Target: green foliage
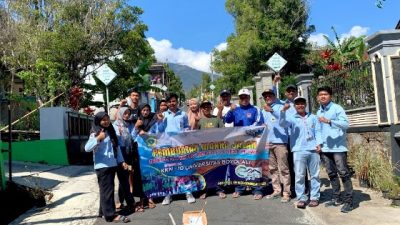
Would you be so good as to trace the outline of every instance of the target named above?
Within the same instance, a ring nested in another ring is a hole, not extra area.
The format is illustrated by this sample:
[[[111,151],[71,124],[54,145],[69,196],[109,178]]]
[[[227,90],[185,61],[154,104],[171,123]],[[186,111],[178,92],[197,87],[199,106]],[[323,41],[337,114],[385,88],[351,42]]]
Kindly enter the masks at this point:
[[[308,18],[307,6],[305,2],[300,0],[279,0],[273,1],[251,0],[226,0],[226,9],[234,17],[236,32],[227,38],[227,49],[222,51],[215,50],[214,55],[213,68],[219,73],[225,75],[217,80],[216,85],[218,89],[227,88],[235,92],[242,87],[252,83],[252,77],[261,70],[267,69],[266,62],[276,51],[289,62],[283,70],[287,73],[300,71],[304,60],[304,54],[306,50],[306,42],[309,35],[313,30],[313,26],[308,27],[306,23]]]
[[[183,102],[186,100],[185,93],[183,89],[183,87],[181,79],[171,70],[167,64],[164,64],[164,67],[166,71],[167,75],[169,81],[167,86],[168,90],[166,90],[170,93],[174,93],[178,95],[180,99],[181,102]]]
[[[212,96],[211,95],[212,90],[210,89],[210,85],[212,84],[211,80],[211,76],[207,73],[203,73],[202,76],[202,80],[200,84],[193,87],[189,93],[189,95],[188,93],[189,98],[199,98],[199,100],[202,96],[204,99],[211,100]]]

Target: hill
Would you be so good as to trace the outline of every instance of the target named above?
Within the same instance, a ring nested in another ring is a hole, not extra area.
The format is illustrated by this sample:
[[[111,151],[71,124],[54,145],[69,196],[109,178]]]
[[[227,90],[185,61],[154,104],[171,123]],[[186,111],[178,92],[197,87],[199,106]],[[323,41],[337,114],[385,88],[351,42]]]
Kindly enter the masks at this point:
[[[194,86],[200,84],[202,75],[204,72],[197,70],[185,65],[183,65],[172,63],[168,63],[169,67],[173,70],[176,75],[179,76],[182,82],[185,93],[189,92]]]

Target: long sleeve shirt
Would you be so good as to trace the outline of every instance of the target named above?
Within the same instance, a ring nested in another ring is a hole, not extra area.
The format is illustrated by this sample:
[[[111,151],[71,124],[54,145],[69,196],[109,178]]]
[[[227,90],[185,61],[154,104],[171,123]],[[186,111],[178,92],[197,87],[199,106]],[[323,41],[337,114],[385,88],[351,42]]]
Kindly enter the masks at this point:
[[[316,147],[322,143],[320,125],[318,119],[315,115],[311,114],[307,114],[303,117],[297,113],[294,115],[290,115],[290,113],[284,112],[280,112],[280,117],[279,124],[284,127],[289,127],[291,135],[290,142],[291,150],[292,152],[301,151],[309,151],[316,150]]]
[[[238,126],[262,125],[264,122],[263,116],[261,116],[261,111],[257,108],[252,105],[248,105],[246,106],[241,106],[237,107],[233,110],[229,110],[226,115],[224,119],[225,124],[226,123],[233,123],[235,127]]]
[[[347,150],[346,132],[349,125],[348,119],[346,114],[343,108],[337,104],[330,102],[327,106],[323,107],[322,104],[317,112],[317,117],[324,117],[332,122],[329,124],[320,122],[322,137],[322,152],[346,152]]]
[[[179,133],[184,131],[189,128],[188,118],[187,113],[179,109],[178,109],[176,113],[173,113],[173,112],[169,110],[163,113],[164,118],[163,121],[158,123],[158,128],[159,132],[175,133]]]
[[[114,157],[114,153],[111,140],[109,135],[107,133],[105,139],[99,142],[96,137],[94,133],[93,133],[89,135],[89,139],[85,146],[85,151],[88,152],[93,152],[94,168],[95,169],[99,169],[107,167],[114,167],[118,165],[120,163],[124,162],[123,156],[121,151],[119,147],[118,146],[117,154],[117,158]]]
[[[288,137],[287,128],[280,126],[279,121],[280,117],[280,113],[283,107],[283,106],[280,101],[280,100],[277,99],[271,106],[273,112],[268,112],[262,109],[262,113],[264,121],[268,130],[267,143],[282,144],[287,144],[288,142]]]

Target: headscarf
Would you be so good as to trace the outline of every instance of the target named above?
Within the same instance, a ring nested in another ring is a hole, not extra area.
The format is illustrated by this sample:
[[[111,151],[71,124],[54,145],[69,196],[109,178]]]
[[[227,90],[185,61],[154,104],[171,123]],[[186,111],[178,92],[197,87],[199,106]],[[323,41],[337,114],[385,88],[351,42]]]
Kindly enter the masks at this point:
[[[156,114],[154,113],[150,112],[150,114],[146,117],[143,116],[142,113],[141,114],[143,108],[148,107],[150,111],[151,111],[151,108],[149,104],[145,103],[139,105],[139,118],[143,121],[143,125],[139,127],[142,130],[146,132],[148,132],[151,128],[157,121]]]
[[[124,106],[119,109],[118,114],[116,120],[116,125],[121,125],[127,127],[129,125],[130,121],[128,118],[128,120],[124,120],[124,117],[123,117],[127,109],[128,111],[129,109],[129,108],[125,106]]]
[[[200,111],[198,101],[196,98],[193,98],[189,100],[189,108],[187,113],[189,125],[192,128],[195,123],[195,117],[198,115],[200,115]],[[190,108],[191,102],[195,102],[196,103],[198,107],[197,112],[193,112]]]
[[[131,112],[129,108],[125,106],[123,107],[121,107],[118,112],[117,119],[114,123],[115,126],[118,127],[119,132],[121,140],[124,144],[125,147],[130,148],[131,146],[132,141],[128,126],[131,124],[130,116],[127,121],[124,119],[124,115],[127,110],[129,110],[129,112]]]
[[[113,146],[114,155],[115,159],[117,157],[118,139],[114,128],[112,124],[111,124],[107,127],[102,127],[100,123],[103,118],[109,115],[105,112],[99,112],[95,115],[93,124],[91,129],[91,133],[95,133],[96,137],[101,131],[107,131],[108,135],[109,135]]]

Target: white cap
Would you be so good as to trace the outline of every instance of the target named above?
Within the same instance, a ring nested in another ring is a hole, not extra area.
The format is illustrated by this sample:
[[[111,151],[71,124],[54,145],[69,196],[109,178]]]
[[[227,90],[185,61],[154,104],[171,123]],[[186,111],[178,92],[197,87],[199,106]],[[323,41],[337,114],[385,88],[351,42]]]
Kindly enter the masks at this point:
[[[244,88],[245,89],[240,89],[238,93],[238,96],[242,95],[246,95],[250,96],[250,91],[248,89]]]

